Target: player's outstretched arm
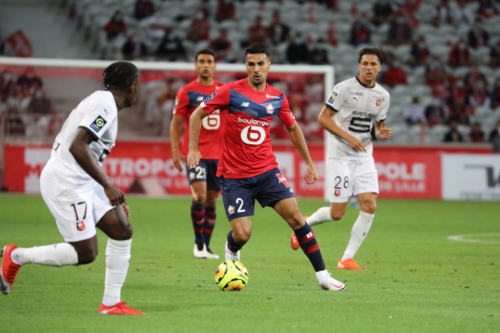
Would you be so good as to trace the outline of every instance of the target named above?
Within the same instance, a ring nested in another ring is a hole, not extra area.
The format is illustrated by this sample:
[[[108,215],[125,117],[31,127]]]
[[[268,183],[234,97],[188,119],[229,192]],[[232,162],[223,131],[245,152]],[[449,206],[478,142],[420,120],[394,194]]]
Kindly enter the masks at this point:
[[[201,107],[197,107],[190,117],[189,132],[189,152],[187,158],[187,163],[189,168],[193,168],[197,166],[202,156],[200,152],[198,147],[200,131],[201,127],[202,119],[208,115]]]
[[[313,184],[319,177],[309,153],[307,145],[302,131],[299,125],[298,125],[296,121],[293,125],[286,127],[291,140],[294,145],[299,152],[301,156],[307,164],[308,175],[303,176],[307,184]]]
[[[183,157],[180,151],[179,146],[179,142],[181,135],[181,125],[184,118],[185,117],[174,115],[171,122],[170,131],[171,144],[172,158],[175,166],[179,171],[183,172]]]
[[[375,134],[377,139],[381,140],[385,140],[391,138],[392,134],[392,130],[389,128],[385,127],[386,123],[385,121],[381,122],[376,122],[375,125]]]
[[[362,152],[360,151],[366,152],[364,143],[363,144],[356,138],[340,128],[333,120],[332,118],[334,115],[334,111],[329,108],[324,106],[320,113],[318,117],[318,121],[321,126],[331,133],[345,140],[353,150],[357,152]]]
[[[103,187],[106,195],[110,201],[110,204],[114,206],[124,203],[125,201],[123,192],[114,185],[97,162],[89,147],[90,143],[94,141],[94,137],[89,130],[83,128],[79,128],[69,149],[70,153],[72,154],[76,161],[85,172]]]

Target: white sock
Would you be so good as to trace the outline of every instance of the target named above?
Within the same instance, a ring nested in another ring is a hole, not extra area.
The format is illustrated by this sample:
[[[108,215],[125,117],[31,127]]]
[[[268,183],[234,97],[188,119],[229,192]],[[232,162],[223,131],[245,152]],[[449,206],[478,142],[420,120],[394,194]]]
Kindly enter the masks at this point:
[[[67,243],[60,243],[46,246],[27,248],[18,248],[12,251],[11,256],[12,260],[16,263],[22,265],[30,263],[53,266],[59,266],[74,265],[78,264],[78,256],[76,251],[72,245]]]
[[[326,269],[321,271],[316,272],[316,276],[319,282],[323,281],[329,277],[329,273]]]
[[[355,223],[352,228],[351,233],[351,237],[347,247],[342,258],[342,261],[353,258],[359,248],[363,242],[371,227],[375,214],[371,214],[361,211]]]
[[[121,301],[121,289],[126,277],[131,256],[130,253],[132,239],[119,241],[117,240],[108,239],[106,250],[106,265],[105,284],[105,288],[103,300],[103,304],[106,306],[113,306]]]
[[[330,213],[330,207],[322,207],[306,219],[306,222],[311,226],[317,225],[326,222],[334,221]]]

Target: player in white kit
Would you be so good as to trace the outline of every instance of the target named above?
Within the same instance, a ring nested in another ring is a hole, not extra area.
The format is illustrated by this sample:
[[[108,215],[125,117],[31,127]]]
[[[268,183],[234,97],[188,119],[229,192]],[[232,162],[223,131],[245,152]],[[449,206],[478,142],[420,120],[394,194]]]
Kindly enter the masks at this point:
[[[113,184],[101,168],[102,162],[114,146],[118,127],[118,112],[124,108],[130,107],[136,99],[139,87],[139,74],[135,65],[127,62],[114,62],[103,71],[105,90],[96,91],[85,99],[72,111],[55,140],[50,158],[42,172],[40,180],[42,196],[55,219],[59,230],[66,243],[28,248],[20,248],[14,245],[7,245],[2,249],[1,275],[0,283],[1,291],[6,295],[10,292],[19,268],[24,265],[30,263],[53,266],[79,265],[93,262],[98,252],[98,244],[96,234],[96,226],[109,237],[106,249],[106,268],[104,297],[98,313],[106,314],[140,315],[144,314],[127,306],[120,300],[121,289],[127,274],[130,258],[131,241],[133,230],[128,220],[129,212],[122,191]]]
[[[376,138],[380,140],[391,138],[391,129],[386,127],[385,120],[390,103],[390,95],[385,89],[376,83],[376,78],[382,67],[383,55],[378,48],[364,48],[359,53],[359,67],[360,74],[356,77],[343,81],[334,86],[332,93],[322,110],[318,119],[321,126],[328,131],[327,158],[328,188],[330,207],[322,207],[305,220],[311,226],[326,222],[340,220],[345,213],[348,201],[353,193],[357,196],[360,208],[360,213],[352,228],[350,240],[342,258],[338,262],[338,269],[366,269],[359,266],[353,258],[366,236],[371,227],[376,209],[376,201],[379,190],[378,185],[378,178],[372,153],[371,133],[374,125]],[[291,243],[293,249],[299,248],[293,233]]]

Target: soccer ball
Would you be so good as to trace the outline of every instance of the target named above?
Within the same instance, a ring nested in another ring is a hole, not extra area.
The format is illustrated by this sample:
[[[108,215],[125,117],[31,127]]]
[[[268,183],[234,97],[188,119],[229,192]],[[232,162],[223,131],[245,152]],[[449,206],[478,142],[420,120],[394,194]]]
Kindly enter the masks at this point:
[[[249,279],[248,272],[246,268],[241,262],[237,261],[228,260],[220,264],[216,270],[215,275],[215,282],[218,287],[223,291],[236,291],[243,290],[247,284]]]

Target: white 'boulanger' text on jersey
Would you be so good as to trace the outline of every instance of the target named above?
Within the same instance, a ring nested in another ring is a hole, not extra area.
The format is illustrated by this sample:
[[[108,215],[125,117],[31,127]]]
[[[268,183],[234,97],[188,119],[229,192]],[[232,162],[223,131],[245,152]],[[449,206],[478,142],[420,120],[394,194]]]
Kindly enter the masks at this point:
[[[373,147],[371,141],[371,132],[374,122],[379,122],[385,120],[390,103],[390,95],[384,88],[377,84],[371,88],[367,87],[360,83],[357,77],[343,81],[334,86],[332,93],[326,103],[326,106],[335,111],[333,120],[340,128],[356,138],[365,145],[366,152],[357,152],[352,149],[346,141],[333,134],[328,132],[328,149],[327,154],[329,158],[355,160],[368,158],[372,158]]]
[[[117,118],[118,111],[114,97],[112,93],[108,91],[96,91],[81,102],[70,114],[56,138],[51,153],[51,163],[57,175],[69,180],[82,181],[90,180],[92,178],[78,164],[69,150],[72,143],[79,128],[85,128],[96,138],[89,146],[95,158],[100,165],[106,156],[108,155],[115,144],[118,123]]]

